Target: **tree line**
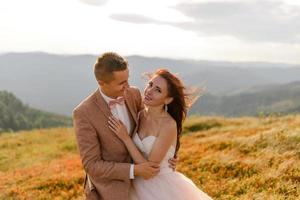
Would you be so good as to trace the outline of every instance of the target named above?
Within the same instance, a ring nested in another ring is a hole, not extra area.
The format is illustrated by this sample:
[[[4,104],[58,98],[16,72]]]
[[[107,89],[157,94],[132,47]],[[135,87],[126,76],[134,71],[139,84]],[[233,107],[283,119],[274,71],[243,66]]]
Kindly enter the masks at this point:
[[[72,121],[70,117],[63,116],[47,112],[32,108],[27,105],[23,104],[21,100],[20,100],[11,93],[7,91],[0,91],[0,132],[9,132],[23,130],[27,130],[39,128],[44,128],[64,126],[72,126]]]

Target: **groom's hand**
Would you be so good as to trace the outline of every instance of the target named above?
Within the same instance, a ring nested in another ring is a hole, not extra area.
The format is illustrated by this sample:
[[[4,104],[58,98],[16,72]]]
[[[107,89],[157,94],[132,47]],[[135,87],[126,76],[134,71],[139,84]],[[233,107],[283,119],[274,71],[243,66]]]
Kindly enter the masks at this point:
[[[152,178],[158,174],[160,169],[159,166],[160,168],[159,164],[152,162],[146,162],[144,163],[138,164],[134,166],[134,175],[136,176],[140,176],[147,180],[148,179]]]
[[[179,158],[178,160],[178,156],[177,158],[172,158],[168,160],[169,164],[169,166],[172,170],[173,169],[174,172],[176,170],[176,166],[178,162]]]

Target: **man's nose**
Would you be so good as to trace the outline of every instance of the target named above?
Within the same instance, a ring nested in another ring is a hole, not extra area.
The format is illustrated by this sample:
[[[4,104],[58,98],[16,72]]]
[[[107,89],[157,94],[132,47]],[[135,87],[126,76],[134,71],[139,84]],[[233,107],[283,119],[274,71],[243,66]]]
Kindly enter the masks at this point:
[[[124,86],[124,88],[128,88],[129,86],[129,82],[127,81]]]

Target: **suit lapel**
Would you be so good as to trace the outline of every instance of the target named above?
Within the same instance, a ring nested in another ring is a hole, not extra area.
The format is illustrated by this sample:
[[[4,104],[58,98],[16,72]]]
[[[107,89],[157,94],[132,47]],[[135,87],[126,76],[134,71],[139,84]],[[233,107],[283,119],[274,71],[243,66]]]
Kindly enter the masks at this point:
[[[130,133],[131,137],[135,133],[138,122],[137,117],[137,113],[135,112],[133,99],[132,98],[128,92],[125,92],[125,93],[124,97],[126,106],[128,109],[131,116],[130,118],[133,119],[134,124],[133,132]],[[112,115],[111,111],[108,105],[101,94],[100,93],[99,88],[95,91],[96,101],[97,106],[108,119],[110,115],[111,117]]]
[[[137,124],[134,129],[133,134],[131,135],[132,139],[135,135],[135,133],[136,135],[140,124],[140,116],[143,111],[142,109],[141,112],[140,110],[137,114]]]
[[[132,117],[135,123],[136,125],[137,123],[137,113],[135,112],[132,98],[128,93],[127,91],[124,96],[126,105],[129,110]]]
[[[124,99],[125,97],[125,103],[128,109],[131,116],[131,119],[133,119],[133,127],[130,134],[131,138],[135,133],[136,129],[138,123],[136,110],[134,107],[134,101],[128,92],[125,92]]]
[[[96,103],[98,106],[98,107],[107,118],[109,118],[109,116],[113,116],[112,115],[111,111],[108,105],[100,93],[99,88],[95,91],[96,99]]]

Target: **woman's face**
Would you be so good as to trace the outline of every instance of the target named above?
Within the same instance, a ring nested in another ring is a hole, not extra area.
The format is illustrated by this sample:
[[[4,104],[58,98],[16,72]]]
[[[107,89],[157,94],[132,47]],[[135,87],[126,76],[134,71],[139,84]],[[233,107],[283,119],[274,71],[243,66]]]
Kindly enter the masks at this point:
[[[158,75],[156,75],[150,79],[145,89],[144,90],[144,94],[143,101],[145,105],[150,106],[158,106],[170,103],[171,98],[169,96],[168,98],[168,93],[167,82],[165,79]]]

